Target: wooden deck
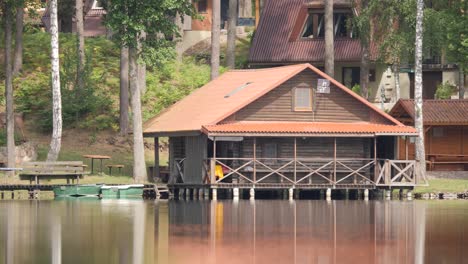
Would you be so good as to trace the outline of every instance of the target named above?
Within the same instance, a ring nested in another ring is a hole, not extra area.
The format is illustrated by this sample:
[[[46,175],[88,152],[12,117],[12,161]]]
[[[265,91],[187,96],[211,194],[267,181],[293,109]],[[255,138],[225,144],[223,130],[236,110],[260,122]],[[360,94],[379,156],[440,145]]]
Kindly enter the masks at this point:
[[[424,175],[420,174],[417,162],[413,160],[362,159],[315,158],[311,159],[303,158],[289,159],[221,158],[207,159],[204,165],[202,184],[211,188],[247,188],[280,189],[288,188],[303,189],[356,189],[395,188],[414,187],[420,185],[427,185],[427,181]],[[170,186],[181,186],[194,185],[184,181],[184,159],[176,160],[177,174],[170,179]],[[223,171],[222,175],[218,174]]]

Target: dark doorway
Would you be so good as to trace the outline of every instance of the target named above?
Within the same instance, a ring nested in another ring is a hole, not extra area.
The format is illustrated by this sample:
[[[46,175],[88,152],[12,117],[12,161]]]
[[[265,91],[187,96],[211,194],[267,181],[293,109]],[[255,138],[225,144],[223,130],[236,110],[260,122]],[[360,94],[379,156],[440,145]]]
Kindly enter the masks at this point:
[[[381,137],[377,137],[377,158],[380,159],[394,159],[395,157],[395,137],[391,136],[379,136]]]
[[[343,67],[342,72],[342,83],[347,87],[350,89],[355,85],[360,83],[360,68],[358,67]]]
[[[423,72],[423,99],[435,99],[435,95],[437,88],[438,85],[442,83],[442,72],[440,71],[426,71],[428,72]],[[409,73],[410,85],[410,98],[414,100],[414,80],[415,82],[414,76],[415,78],[414,73]]]

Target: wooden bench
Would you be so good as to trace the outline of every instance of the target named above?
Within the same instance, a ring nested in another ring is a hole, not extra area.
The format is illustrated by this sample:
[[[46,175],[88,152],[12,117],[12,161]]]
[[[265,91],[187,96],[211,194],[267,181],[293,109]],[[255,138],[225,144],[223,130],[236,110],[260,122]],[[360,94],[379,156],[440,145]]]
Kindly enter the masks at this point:
[[[439,164],[440,165],[453,165],[451,164],[460,165],[464,165],[465,170],[468,164],[468,155],[464,154],[427,154],[427,163],[429,166],[429,170],[434,170],[435,166],[435,165]]]
[[[106,166],[109,170],[109,175],[112,175],[112,168],[118,168],[119,174],[120,175],[121,175],[121,171],[123,167],[124,169],[124,165],[120,164],[113,164],[109,165],[106,165]]]
[[[66,179],[68,185],[71,179],[73,184],[75,180],[79,183],[79,179],[88,173],[84,171],[83,161],[59,161],[57,162],[28,162],[22,164],[23,170],[19,175],[21,180],[29,180],[31,185],[33,180],[35,181],[35,184],[39,184],[40,179]]]

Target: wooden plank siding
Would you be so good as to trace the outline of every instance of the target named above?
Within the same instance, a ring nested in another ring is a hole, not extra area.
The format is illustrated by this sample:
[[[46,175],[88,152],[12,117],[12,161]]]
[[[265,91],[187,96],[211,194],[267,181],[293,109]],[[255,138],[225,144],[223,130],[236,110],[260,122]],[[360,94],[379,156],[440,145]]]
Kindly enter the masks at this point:
[[[439,126],[427,127],[426,125],[425,142],[426,155],[444,154],[449,155],[468,155],[468,127],[464,126]],[[463,164],[438,164],[440,165],[435,165],[434,170],[463,170],[466,166]],[[404,160],[406,157],[406,148],[404,139],[400,137],[398,145],[398,158]],[[408,140],[408,159],[415,159],[415,145]],[[453,159],[453,157],[441,157],[437,160],[442,161]],[[468,158],[463,159],[468,161]]]
[[[203,164],[207,156],[207,139],[206,135],[201,135],[199,136],[191,136],[185,137],[185,151],[184,172],[184,182],[192,184],[202,183],[202,178]]]
[[[331,85],[329,94],[316,94],[315,103],[313,111],[294,111],[293,102],[294,88],[311,88],[317,86],[318,75],[309,70],[305,70],[289,80],[224,120],[223,122],[236,121],[287,121],[320,122],[372,122],[386,124],[391,122],[385,119],[368,107],[335,86]]]

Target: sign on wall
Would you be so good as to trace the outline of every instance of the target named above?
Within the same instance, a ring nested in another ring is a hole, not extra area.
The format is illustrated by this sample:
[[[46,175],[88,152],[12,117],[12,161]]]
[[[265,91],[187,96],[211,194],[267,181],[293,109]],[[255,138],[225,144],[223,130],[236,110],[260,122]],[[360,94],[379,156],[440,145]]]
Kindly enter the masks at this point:
[[[324,93],[329,94],[330,92],[330,81],[326,79],[318,79],[317,88],[317,93]]]

